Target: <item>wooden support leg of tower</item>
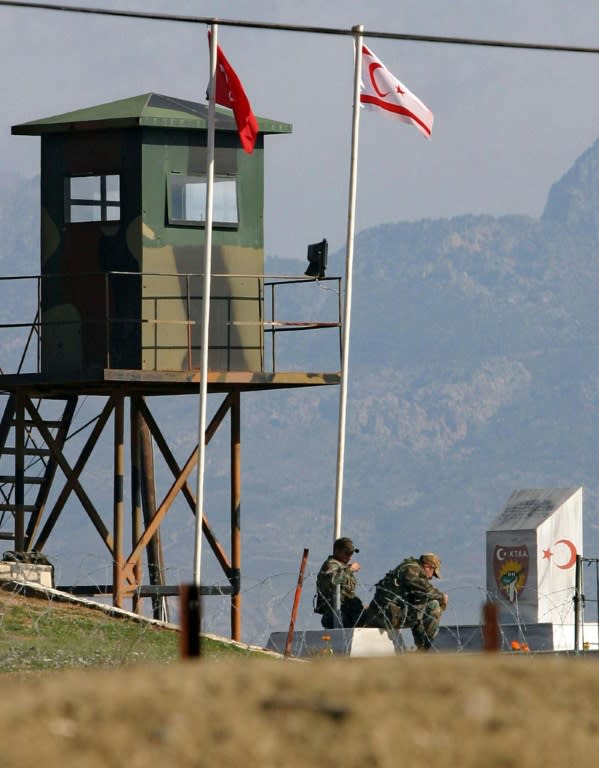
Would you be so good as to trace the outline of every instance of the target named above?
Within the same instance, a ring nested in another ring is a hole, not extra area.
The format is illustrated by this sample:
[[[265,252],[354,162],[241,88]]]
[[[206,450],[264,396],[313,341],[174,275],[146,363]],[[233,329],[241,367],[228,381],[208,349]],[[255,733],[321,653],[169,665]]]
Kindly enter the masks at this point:
[[[240,592],[241,554],[240,508],[241,496],[240,438],[240,393],[237,391],[231,395],[230,423],[231,437],[230,455],[231,459],[231,581],[235,587],[231,599],[231,638],[237,641],[241,640],[241,596]]]
[[[136,406],[140,413],[139,425],[140,431],[140,457],[142,508],[145,527],[153,517],[156,511],[156,501],[152,439],[150,431],[141,409],[144,400],[135,398]],[[149,576],[150,585],[164,585],[164,572],[163,567],[164,559],[159,528],[146,547]],[[153,618],[158,619],[169,618],[163,609],[167,609],[167,602],[158,596],[152,596]]]
[[[140,536],[142,531],[141,516],[141,463],[140,440],[140,414],[132,397],[130,401],[130,439],[131,461],[131,510],[132,540],[136,541]],[[141,556],[134,569],[134,578],[136,587],[141,587],[143,570]],[[142,613],[142,600],[139,595],[138,589],[133,593],[132,604],[133,612]]]
[[[114,499],[113,512],[114,524],[113,579],[113,604],[117,607],[122,608],[125,582],[123,548],[123,513],[124,503],[123,496],[124,474],[125,469],[124,460],[124,398],[121,394],[115,397],[114,422]]]

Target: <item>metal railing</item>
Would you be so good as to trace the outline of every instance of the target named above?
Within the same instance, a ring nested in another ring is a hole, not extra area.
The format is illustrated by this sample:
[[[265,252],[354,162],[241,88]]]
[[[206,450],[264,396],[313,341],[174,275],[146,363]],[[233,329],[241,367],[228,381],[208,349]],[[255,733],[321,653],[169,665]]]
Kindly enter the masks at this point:
[[[0,277],[0,368],[2,373],[42,371],[43,359],[53,354],[49,347],[54,339],[57,345],[82,344],[81,354],[106,368],[134,368],[142,366],[154,370],[170,370],[172,365],[160,362],[163,358],[177,361],[176,370],[195,369],[194,358],[199,359],[202,273],[147,273],[110,271],[104,272]],[[317,280],[305,277],[246,274],[213,274],[211,296],[210,353],[217,361],[216,370],[239,370],[239,360],[247,356],[253,361],[250,370],[266,371],[267,358],[274,374],[280,364],[277,345],[280,333],[336,329],[335,357],[325,369],[339,371],[341,356],[341,278],[334,277]],[[299,292],[318,286],[319,311],[326,315],[324,319],[293,319],[309,317],[311,296]],[[280,300],[283,291],[287,300]],[[294,294],[290,301],[288,290]]]
[[[270,289],[270,315],[272,319],[265,324],[265,331],[272,333],[272,370],[276,372],[276,334],[283,332],[312,330],[326,328],[338,328],[338,338],[339,360],[341,360],[342,350],[341,320],[342,312],[341,281],[339,277],[322,278],[316,281],[312,278],[281,278],[271,281],[266,281],[264,285],[265,291]],[[288,285],[296,285],[301,283],[306,283],[322,285],[329,283],[335,287],[326,289],[332,291],[337,298],[337,319],[333,321],[316,322],[312,321],[276,321],[276,290]]]

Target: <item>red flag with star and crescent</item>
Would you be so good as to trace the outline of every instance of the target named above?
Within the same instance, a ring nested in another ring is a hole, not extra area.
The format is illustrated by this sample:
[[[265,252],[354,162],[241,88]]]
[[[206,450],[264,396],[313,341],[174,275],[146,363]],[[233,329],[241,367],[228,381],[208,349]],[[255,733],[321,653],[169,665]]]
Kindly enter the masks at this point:
[[[432,130],[434,116],[424,103],[390,72],[382,62],[363,44],[362,51],[362,81],[360,99],[361,105],[368,109],[379,110],[406,123],[414,125],[426,138],[430,138]]]
[[[259,129],[257,120],[252,110],[251,105],[240,80],[235,71],[226,58],[220,46],[217,46],[217,54],[215,86],[215,103],[227,107],[233,111],[241,144],[245,152],[252,154]]]

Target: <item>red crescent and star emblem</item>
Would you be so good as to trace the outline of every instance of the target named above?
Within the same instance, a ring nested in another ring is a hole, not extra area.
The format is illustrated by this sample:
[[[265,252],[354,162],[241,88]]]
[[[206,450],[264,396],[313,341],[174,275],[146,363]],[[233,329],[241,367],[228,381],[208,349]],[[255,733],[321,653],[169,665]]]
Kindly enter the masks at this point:
[[[561,569],[568,569],[573,567],[576,561],[577,552],[576,547],[572,541],[568,539],[559,539],[553,544],[554,548],[559,545],[563,545],[566,547],[568,556],[565,562],[559,564],[554,558],[553,562],[555,566]],[[555,553],[551,548],[543,549],[543,559],[551,561],[551,559],[555,557]]]
[[[375,79],[374,74],[377,69],[382,68],[382,63],[374,62],[369,65],[369,73],[371,82],[373,87],[376,92],[381,98],[385,98],[390,92],[382,92],[379,88],[377,84]]]
[[[378,96],[384,98],[389,95],[390,91],[382,92],[379,88],[374,76],[375,71],[380,68],[384,68],[380,62],[374,62],[369,65],[369,74],[372,85],[374,89]],[[404,95],[405,91],[401,89],[399,82],[395,87],[395,92]]]

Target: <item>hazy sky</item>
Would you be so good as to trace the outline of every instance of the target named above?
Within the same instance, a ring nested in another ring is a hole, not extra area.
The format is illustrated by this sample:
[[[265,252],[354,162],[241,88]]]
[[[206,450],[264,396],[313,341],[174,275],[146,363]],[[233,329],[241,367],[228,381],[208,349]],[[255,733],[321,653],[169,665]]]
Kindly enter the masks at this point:
[[[599,136],[598,56],[439,45],[366,38],[367,43],[397,77],[404,81],[436,114],[432,139],[429,143],[415,129],[371,112],[362,112],[356,230],[384,222],[444,217],[470,213],[540,215],[549,188]],[[333,250],[345,244],[352,100],[353,44],[350,37],[220,27],[219,42],[244,83],[255,113],[293,123],[293,134],[266,138],[266,253],[304,259],[306,243],[327,237]],[[150,91],[201,101],[207,85],[208,55],[205,26],[0,7],[0,76],[2,103],[0,138],[1,173],[38,174],[39,138],[10,136],[10,126],[16,123]],[[369,3],[350,0],[256,0],[235,2],[228,0],[84,0],[60,4],[348,28],[362,22],[367,30],[585,45],[597,45],[599,4],[561,0],[407,0]]]

